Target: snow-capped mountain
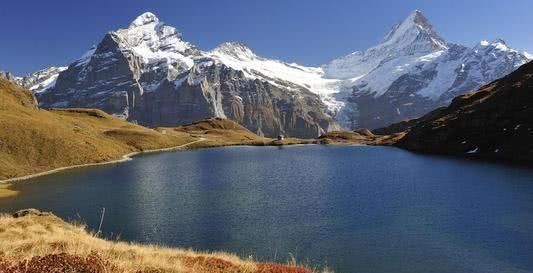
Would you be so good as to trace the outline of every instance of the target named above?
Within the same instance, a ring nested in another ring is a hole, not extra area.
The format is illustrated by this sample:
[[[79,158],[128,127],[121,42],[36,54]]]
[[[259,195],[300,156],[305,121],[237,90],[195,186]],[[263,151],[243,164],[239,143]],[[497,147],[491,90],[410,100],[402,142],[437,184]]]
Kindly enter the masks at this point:
[[[10,72],[0,71],[0,77],[8,80],[14,83],[36,92],[41,92],[45,91],[50,87],[54,86],[59,73],[67,69],[67,67],[49,67],[38,71],[22,77],[16,76]]]
[[[406,19],[392,27],[381,43],[365,51],[358,51],[319,67],[309,67],[258,56],[247,46],[238,42],[224,43],[209,51],[203,51],[185,40],[176,29],[163,23],[152,13],[142,14],[126,28],[108,33],[99,44],[91,49],[59,74],[56,81],[36,89],[41,107],[93,107],[149,126],[173,126],[212,116],[234,119],[253,131],[270,136],[281,134],[304,137],[316,136],[324,131],[338,128],[337,122],[346,128],[366,127],[375,128],[406,119],[418,117],[435,108],[446,104],[456,95],[468,92],[509,73],[528,61],[530,56],[512,49],[502,40],[484,41],[472,48],[446,42],[434,29],[420,11],[414,11]]]
[[[302,66],[294,63],[287,63],[258,56],[249,48],[244,44],[237,42],[227,42],[220,45],[206,54],[217,62],[228,66],[236,70],[243,71],[245,76],[250,79],[260,79],[274,85],[295,90],[302,89],[306,89],[318,95],[333,113],[337,111],[342,107],[342,103],[333,98],[331,95],[336,93],[341,82],[336,79],[325,79],[322,68]]]
[[[54,86],[58,76],[61,72],[67,69],[67,67],[49,67],[44,69],[43,69],[23,77],[19,78],[18,84],[33,91],[37,92],[41,92],[45,91],[49,88]]]
[[[432,26],[420,11],[414,11],[402,22],[394,26],[379,45],[362,52],[355,52],[347,56],[334,60],[323,67],[327,78],[344,80],[342,86],[351,86],[347,91],[340,88],[338,96],[346,103],[336,118],[346,127],[378,128],[395,122],[418,117],[435,108],[445,105],[455,96],[474,90],[482,85],[502,77],[529,61],[526,55],[510,48],[501,39],[490,42],[484,41],[472,48],[447,42],[435,32]]]
[[[279,134],[303,137],[315,137],[336,125],[326,106],[318,96],[301,84],[306,80],[302,76],[321,78],[319,72],[258,57],[249,48],[237,43],[226,43],[209,52],[202,51],[182,39],[182,35],[174,28],[163,23],[152,13],[145,13],[138,17],[126,28],[108,33],[99,44],[70,65],[67,70],[60,73],[54,86],[38,94],[39,104],[44,107],[84,107],[97,108],[142,124],[152,126],[174,126],[214,116],[233,119],[259,134],[274,136]],[[295,77],[295,82],[287,80]]]
[[[326,77],[330,78],[348,80],[355,80],[365,75],[378,68],[383,64],[394,60],[403,57],[399,62],[406,63],[409,61],[414,61],[419,57],[436,52],[448,50],[448,44],[435,32],[430,24],[424,16],[419,11],[415,11],[406,19],[401,23],[394,25],[381,43],[363,52],[357,51],[347,56],[334,60],[324,67]],[[377,91],[383,88],[376,86]]]

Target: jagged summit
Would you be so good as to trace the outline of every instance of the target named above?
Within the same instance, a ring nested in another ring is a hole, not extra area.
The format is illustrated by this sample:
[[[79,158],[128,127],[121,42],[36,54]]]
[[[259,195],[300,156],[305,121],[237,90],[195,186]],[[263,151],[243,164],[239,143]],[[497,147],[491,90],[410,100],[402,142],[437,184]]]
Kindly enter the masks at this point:
[[[156,24],[160,23],[159,22],[159,18],[154,14],[150,12],[146,12],[140,15],[133,21],[131,23],[129,26],[129,28],[137,27],[153,23]]]
[[[334,79],[355,79],[364,76],[385,63],[393,59],[405,57],[417,57],[441,51],[448,50],[448,43],[436,33],[426,17],[419,10],[415,10],[399,23],[395,24],[385,36],[382,42],[364,51],[357,51],[341,58],[334,60],[324,67],[326,77]]]
[[[416,10],[412,12],[407,19],[410,20],[416,24],[416,26],[422,29],[431,29],[433,28],[428,19],[423,14],[420,10]]]
[[[415,10],[405,19],[400,23],[394,25],[378,47],[392,46],[396,48],[411,48],[408,50],[417,52],[424,51],[431,51],[447,49],[447,42],[436,32],[431,24],[421,11]]]

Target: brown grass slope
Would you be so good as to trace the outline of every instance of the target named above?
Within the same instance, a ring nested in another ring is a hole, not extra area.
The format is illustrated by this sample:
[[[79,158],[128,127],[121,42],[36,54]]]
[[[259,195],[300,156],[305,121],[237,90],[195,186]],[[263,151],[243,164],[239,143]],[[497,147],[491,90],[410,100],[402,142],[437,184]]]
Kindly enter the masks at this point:
[[[287,145],[311,143],[314,141],[309,139],[287,138],[279,141],[259,136],[245,128],[236,122],[231,120],[219,118],[211,118],[209,119],[201,120],[188,125],[184,125],[176,128],[158,128],[158,130],[162,130],[187,133],[195,137],[205,139],[205,141],[190,146],[196,148],[217,147],[221,146],[244,145],[258,146],[277,145]]]
[[[201,120],[188,125],[180,126],[181,127],[167,129],[177,132],[181,132],[190,134],[196,137],[201,137],[207,140],[194,146],[196,147],[208,147],[232,145],[240,145],[257,143],[261,143],[271,140],[257,135],[232,120],[217,118],[211,118],[209,119]]]
[[[436,110],[413,124],[405,137],[397,143],[401,147],[415,151],[465,156],[489,159],[521,161],[533,161],[533,62],[530,62],[507,76],[481,88],[478,91],[455,98],[448,107]]]
[[[16,217],[8,215],[0,215],[0,272],[27,273],[53,272],[118,273],[166,273],[231,273],[311,273],[312,271],[305,268],[295,266],[256,262],[252,260],[243,260],[236,256],[221,252],[215,253],[202,253],[189,250],[168,248],[154,245],[144,245],[122,242],[108,241],[86,231],[83,225],[66,223],[59,218],[49,213],[44,213],[34,210],[28,210],[23,213],[15,213]]]
[[[80,109],[60,110],[50,111],[38,109],[30,92],[7,81],[0,79],[0,180],[32,174],[67,166],[108,161],[120,158],[124,155],[133,152],[175,146],[192,141],[194,138],[184,133],[175,132],[171,134],[164,134],[160,132],[129,123],[106,114],[100,110]]]

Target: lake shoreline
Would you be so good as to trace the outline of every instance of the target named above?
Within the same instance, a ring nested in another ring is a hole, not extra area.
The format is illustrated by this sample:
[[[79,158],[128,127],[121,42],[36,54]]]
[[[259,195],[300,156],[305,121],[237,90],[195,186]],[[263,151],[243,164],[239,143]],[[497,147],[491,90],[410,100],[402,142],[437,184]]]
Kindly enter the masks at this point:
[[[121,158],[113,160],[101,162],[89,163],[67,166],[56,168],[51,170],[28,175],[6,179],[0,181],[0,185],[9,185],[0,189],[0,191],[8,188],[11,182],[18,182],[34,178],[48,175],[56,173],[67,170],[88,167],[108,165],[112,164],[116,164],[129,161],[134,159],[132,157],[143,154],[155,153],[162,152],[173,151],[181,149],[186,147],[206,140],[207,139],[201,138],[194,141],[172,147],[163,148],[132,152],[121,156]],[[1,194],[0,198],[2,198]]]
[[[329,143],[322,143],[317,139],[302,140],[294,142],[288,142],[276,140],[267,141],[262,143],[247,142],[226,144],[207,144],[207,146],[194,147],[190,148],[190,146],[203,142],[209,142],[208,138],[200,138],[194,141],[176,146],[164,148],[132,152],[121,156],[122,158],[108,161],[82,164],[61,167],[46,171],[28,175],[1,180],[0,181],[0,199],[7,198],[12,198],[17,196],[19,192],[8,189],[13,185],[12,182],[22,182],[31,179],[57,173],[68,170],[89,167],[104,166],[106,165],[117,164],[133,160],[133,157],[140,155],[154,153],[177,151],[183,148],[194,149],[205,149],[212,148],[233,147],[246,146],[253,147],[270,146],[274,147],[293,146],[324,145],[373,146],[374,145],[363,143],[345,143],[341,142]]]
[[[26,180],[49,175],[68,170],[89,167],[101,166],[121,163],[133,160],[133,157],[139,155],[164,152],[177,151],[201,142],[208,141],[209,139],[200,137],[200,138],[194,141],[176,146],[164,148],[132,152],[121,156],[122,158],[108,161],[91,163],[80,164],[61,167],[46,171],[2,180],[0,180],[0,199],[16,197],[19,192],[9,189],[13,182],[22,182]],[[253,143],[248,143],[216,144],[212,144],[202,147],[194,147],[189,149],[199,149],[212,148],[244,146],[301,146],[314,144],[316,145],[320,145],[320,143],[303,141],[299,143],[280,143],[275,140],[261,144]]]
[[[386,142],[380,142],[379,140],[384,137],[370,138],[375,136],[363,136],[349,132],[342,132],[346,134],[350,134],[349,137],[344,136],[339,137],[337,132],[333,132],[334,136],[329,134],[315,139],[304,139],[294,138],[276,139],[264,138],[260,140],[233,140],[229,142],[221,141],[215,137],[208,135],[196,134],[196,132],[186,132],[196,139],[195,141],[171,147],[132,152],[121,156],[120,158],[108,161],[88,163],[61,167],[42,172],[0,180],[0,185],[4,185],[0,189],[0,198],[9,198],[16,197],[19,192],[9,189],[13,182],[19,182],[68,170],[80,168],[116,164],[132,160],[132,157],[143,154],[172,151],[179,150],[184,148],[191,149],[196,149],[239,146],[272,146],[276,147],[289,146],[322,145],[350,145],[391,146]],[[235,131],[233,130],[225,130],[228,131]]]

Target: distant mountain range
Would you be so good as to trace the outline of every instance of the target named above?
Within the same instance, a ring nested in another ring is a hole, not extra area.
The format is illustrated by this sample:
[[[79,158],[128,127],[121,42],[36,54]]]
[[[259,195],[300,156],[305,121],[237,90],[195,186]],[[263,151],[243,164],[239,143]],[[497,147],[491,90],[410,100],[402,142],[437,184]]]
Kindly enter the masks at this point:
[[[174,126],[210,117],[221,117],[235,120],[254,132],[265,136],[286,135],[301,137],[315,137],[327,131],[342,128],[377,128],[396,122],[418,117],[438,107],[448,104],[453,97],[463,94],[508,74],[530,60],[531,56],[512,49],[503,40],[483,41],[472,48],[447,42],[437,34],[429,22],[420,11],[414,11],[405,20],[394,26],[381,43],[365,51],[358,51],[319,67],[307,67],[257,56],[250,48],[239,42],[227,42],[210,51],[204,51],[185,41],[176,29],[163,23],[152,13],[143,13],[127,27],[106,34],[100,43],[66,68],[56,67],[45,69],[22,78],[4,73],[4,77],[35,91],[41,107],[81,107],[98,108],[114,115],[149,126]]]

